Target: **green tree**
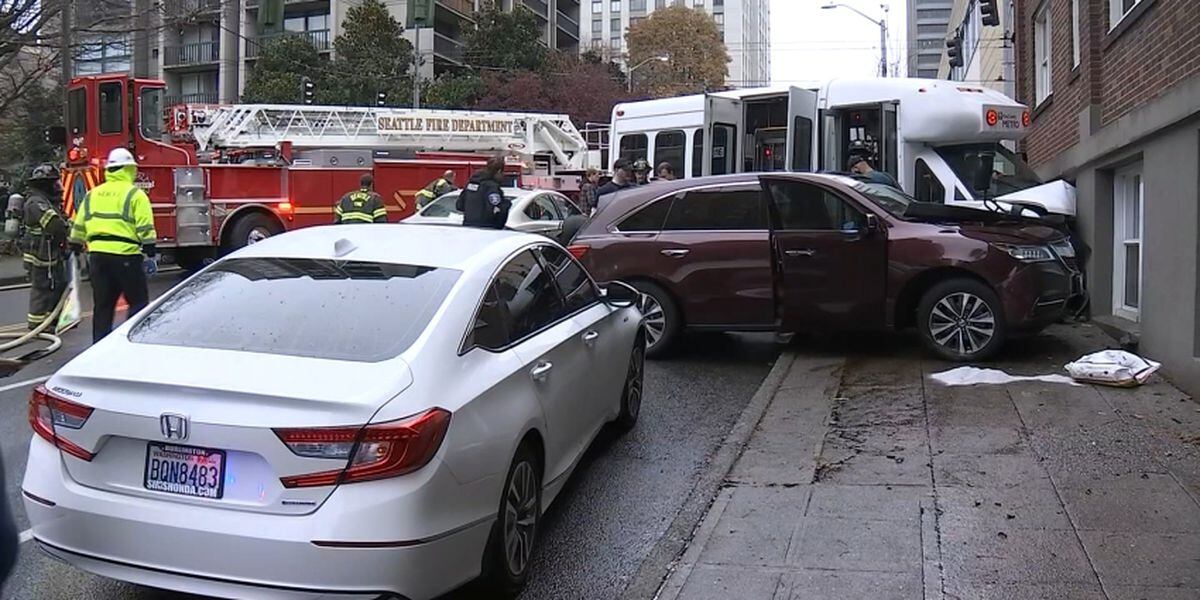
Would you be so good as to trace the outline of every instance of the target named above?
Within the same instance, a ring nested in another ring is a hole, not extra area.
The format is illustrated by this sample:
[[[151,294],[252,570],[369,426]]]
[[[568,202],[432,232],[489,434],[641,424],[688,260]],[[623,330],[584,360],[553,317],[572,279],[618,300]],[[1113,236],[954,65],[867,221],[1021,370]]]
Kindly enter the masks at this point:
[[[3,124],[0,128],[0,154],[4,159],[0,166],[1,176],[13,185],[13,191],[23,188],[25,180],[33,166],[46,162],[57,164],[63,160],[63,147],[47,144],[44,139],[44,128],[62,125],[62,111],[45,107],[60,107],[64,97],[63,89],[57,81],[42,81],[28,87],[9,107]]]
[[[674,5],[653,12],[648,18],[630,27],[626,35],[630,65],[636,66],[650,59],[633,74],[635,89],[643,90],[654,96],[671,96],[709,91],[723,88],[728,71],[729,55],[718,27],[712,16],[701,10]],[[667,56],[667,62],[651,60],[657,56]]]
[[[374,105],[380,92],[386,93],[387,105],[408,104],[411,100],[411,71],[413,52],[411,43],[403,38],[404,27],[391,16],[384,4],[378,0],[366,0],[347,11],[342,33],[334,40],[335,58],[327,83],[329,103],[349,105]]]
[[[485,89],[485,83],[475,72],[465,71],[460,73],[445,73],[426,85],[423,94],[423,105],[432,108],[459,109],[473,107]]]
[[[307,76],[313,80],[319,93],[323,93],[326,83],[321,75],[324,71],[324,61],[317,50],[305,37],[298,35],[271,36],[261,43],[259,56],[249,74],[242,99],[249,103],[281,103],[294,104],[302,102],[302,79]]]
[[[511,11],[505,11],[493,1],[487,0],[474,15],[475,27],[464,32],[465,51],[463,60],[469,65],[485,69],[515,71],[538,71],[546,67],[549,50],[542,42],[542,29],[537,16],[531,10],[519,4]]]

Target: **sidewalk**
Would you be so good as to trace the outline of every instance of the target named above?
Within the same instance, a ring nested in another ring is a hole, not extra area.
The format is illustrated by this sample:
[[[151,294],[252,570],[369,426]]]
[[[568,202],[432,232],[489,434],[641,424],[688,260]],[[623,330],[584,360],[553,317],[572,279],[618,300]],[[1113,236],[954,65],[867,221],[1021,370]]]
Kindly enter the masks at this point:
[[[743,451],[658,595],[661,599],[1047,599],[1200,599],[1200,406],[1157,376],[1147,385],[1132,390],[1026,382],[1004,386],[942,387],[925,376],[954,366],[922,357],[909,339],[879,348],[838,354],[800,349]],[[1061,373],[1062,364],[1110,343],[1095,327],[1055,327],[1042,338],[1021,344],[991,366],[1019,374]]]

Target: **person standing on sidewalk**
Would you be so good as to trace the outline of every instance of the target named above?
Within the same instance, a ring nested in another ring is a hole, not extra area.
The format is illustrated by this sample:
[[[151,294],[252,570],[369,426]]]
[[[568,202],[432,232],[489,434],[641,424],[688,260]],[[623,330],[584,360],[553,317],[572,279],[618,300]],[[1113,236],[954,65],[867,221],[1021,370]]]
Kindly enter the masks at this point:
[[[592,212],[596,207],[597,193],[599,178],[599,170],[593,167],[587,169],[580,188],[579,201],[579,207],[582,213],[586,216],[590,216]]]
[[[59,179],[57,171],[52,165],[43,164],[34,167],[28,180],[29,191],[22,208],[23,233],[20,242],[25,268],[31,284],[27,317],[28,328],[32,330],[41,325],[56,307],[67,285],[67,277],[65,265],[65,251],[68,231],[66,221],[59,211],[61,196],[57,188]]]
[[[76,212],[69,239],[72,249],[78,252],[86,245],[89,256],[94,305],[93,326],[93,341],[97,342],[111,332],[118,300],[123,294],[129,306],[129,315],[135,314],[148,304],[147,276],[157,272],[156,233],[150,201],[146,193],[135,185],[137,165],[133,155],[125,148],[116,148],[109,154],[106,166],[106,182],[89,191]]]

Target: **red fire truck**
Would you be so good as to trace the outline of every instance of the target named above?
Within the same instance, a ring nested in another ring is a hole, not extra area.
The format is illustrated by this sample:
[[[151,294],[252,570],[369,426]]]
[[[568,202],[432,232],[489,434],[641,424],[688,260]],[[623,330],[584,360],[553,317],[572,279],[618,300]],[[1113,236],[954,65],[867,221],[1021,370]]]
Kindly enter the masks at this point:
[[[127,147],[140,163],[137,183],[151,197],[160,247],[188,268],[219,252],[229,251],[293,228],[330,223],[335,200],[356,187],[361,173],[374,173],[376,189],[388,204],[389,220],[396,221],[413,213],[415,193],[448,169],[455,170],[458,187],[496,151],[512,155],[507,171],[511,185],[566,188],[589,160],[587,144],[566,115],[290,105],[162,106],[164,82],[116,74],[75,78],[67,88],[66,165],[64,172],[64,203],[69,214],[82,195],[102,181],[104,161],[112,148]]]

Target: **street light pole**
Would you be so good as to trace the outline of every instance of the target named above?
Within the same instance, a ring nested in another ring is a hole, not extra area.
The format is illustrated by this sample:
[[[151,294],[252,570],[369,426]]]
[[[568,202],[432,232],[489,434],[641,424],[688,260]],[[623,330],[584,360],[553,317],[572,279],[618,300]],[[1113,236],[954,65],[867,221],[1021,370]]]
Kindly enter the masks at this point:
[[[640,62],[636,65],[628,69],[627,74],[627,93],[631,95],[633,91],[633,72],[652,61],[666,62],[670,59],[668,55],[663,54],[650,57]]]
[[[887,37],[888,32],[887,23],[887,15],[889,8],[887,4],[880,5],[884,13],[884,17],[878,20],[849,5],[838,3],[829,3],[820,8],[825,9],[846,8],[861,16],[876,25],[880,28],[880,40],[881,56],[879,73],[881,77],[888,77],[888,72]]]

